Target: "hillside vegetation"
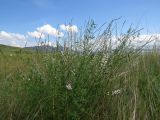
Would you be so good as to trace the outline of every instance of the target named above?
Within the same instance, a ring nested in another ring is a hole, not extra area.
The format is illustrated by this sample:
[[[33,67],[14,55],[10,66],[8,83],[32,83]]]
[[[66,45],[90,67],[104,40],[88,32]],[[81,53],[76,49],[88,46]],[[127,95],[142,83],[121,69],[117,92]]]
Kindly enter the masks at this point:
[[[33,51],[26,52],[22,49],[3,46],[0,46],[1,53],[0,54],[0,119],[3,120],[158,120],[160,113],[160,54],[156,47],[153,48],[151,52],[141,53],[141,47],[134,49],[130,42],[139,34],[138,30],[130,28],[125,32],[121,33],[118,37],[119,42],[116,46],[112,47],[112,40],[114,32],[113,30],[115,21],[111,21],[100,35],[95,35],[95,31],[99,30],[96,26],[93,21],[89,21],[81,37],[70,34],[66,37],[68,42],[67,50],[64,43],[64,52],[56,51],[47,53],[41,52],[31,52]]]

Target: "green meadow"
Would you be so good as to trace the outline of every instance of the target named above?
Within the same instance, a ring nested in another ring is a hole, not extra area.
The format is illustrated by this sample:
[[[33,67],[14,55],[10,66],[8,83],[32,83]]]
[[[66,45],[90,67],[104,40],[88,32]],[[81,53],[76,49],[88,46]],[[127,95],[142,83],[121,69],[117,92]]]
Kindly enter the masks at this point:
[[[47,52],[30,50],[23,48],[18,48],[0,45],[0,120],[158,120],[160,113],[160,56],[158,48],[155,44],[149,52],[143,52],[144,45],[135,49],[130,43],[140,34],[138,30],[130,28],[118,35],[116,39],[120,42],[114,47],[112,45],[112,39],[115,32],[113,21],[99,34],[95,34],[95,31],[99,30],[91,20],[87,25],[84,31],[80,36],[76,36],[69,34],[66,36],[65,41],[68,45],[66,48],[64,43],[64,51],[63,52],[59,50],[59,45],[57,41],[57,50]]]

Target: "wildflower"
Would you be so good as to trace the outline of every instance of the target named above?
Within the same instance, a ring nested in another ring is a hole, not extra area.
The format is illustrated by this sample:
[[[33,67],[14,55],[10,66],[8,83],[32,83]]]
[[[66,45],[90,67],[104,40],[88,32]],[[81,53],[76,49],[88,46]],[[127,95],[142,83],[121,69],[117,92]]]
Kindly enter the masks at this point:
[[[106,68],[105,67],[108,62],[108,58],[109,59],[107,55],[104,55],[102,59],[101,60],[101,64],[102,68]]]
[[[102,59],[102,61],[101,59],[102,64],[106,64],[108,61],[108,57],[105,55]]]
[[[14,55],[10,54],[10,58],[11,57]]]
[[[121,93],[121,90],[119,88],[118,90],[112,91],[112,95],[116,95]]]
[[[66,84],[66,88],[69,90],[72,90],[72,88],[71,84]]]
[[[75,75],[75,71],[77,70],[74,69],[70,72],[74,73],[72,74]]]

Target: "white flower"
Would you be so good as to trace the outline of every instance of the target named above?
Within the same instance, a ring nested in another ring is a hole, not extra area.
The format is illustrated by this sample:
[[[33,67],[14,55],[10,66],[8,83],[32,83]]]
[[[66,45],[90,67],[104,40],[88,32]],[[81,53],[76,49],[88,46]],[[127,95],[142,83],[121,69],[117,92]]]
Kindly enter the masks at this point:
[[[101,60],[101,66],[104,67],[105,67],[106,63],[107,65],[108,59],[109,59],[107,55],[104,55]]]
[[[66,84],[66,88],[69,90],[72,90],[72,88],[71,84]]]
[[[14,55],[10,54],[11,57]]]
[[[119,88],[118,90],[112,91],[112,95],[116,95],[121,93],[121,90]]]

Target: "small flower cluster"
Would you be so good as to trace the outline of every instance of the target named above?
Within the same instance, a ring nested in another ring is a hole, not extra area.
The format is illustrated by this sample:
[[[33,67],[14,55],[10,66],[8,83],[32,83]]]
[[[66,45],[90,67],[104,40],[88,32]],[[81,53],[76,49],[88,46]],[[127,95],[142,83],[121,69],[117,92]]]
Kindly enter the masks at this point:
[[[109,59],[107,55],[104,55],[102,59],[101,60],[101,67],[104,69],[105,68],[107,63],[108,63],[108,59]]]
[[[112,95],[116,95],[121,93],[121,90],[119,88],[118,90],[112,91]]]
[[[68,90],[72,90],[72,87],[70,83],[66,84],[67,91]]]
[[[107,92],[107,95],[117,95],[121,93],[121,90],[119,89],[116,90],[111,92]]]

